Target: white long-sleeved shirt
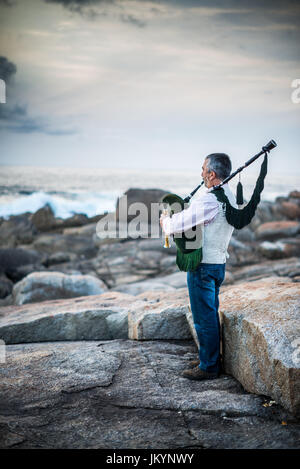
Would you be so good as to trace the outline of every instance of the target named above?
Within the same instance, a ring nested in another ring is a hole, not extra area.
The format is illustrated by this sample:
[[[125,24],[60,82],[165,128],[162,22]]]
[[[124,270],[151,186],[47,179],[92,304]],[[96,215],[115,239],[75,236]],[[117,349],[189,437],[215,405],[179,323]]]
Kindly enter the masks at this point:
[[[215,195],[211,193],[212,188],[209,189],[205,188],[198,196],[198,197],[192,200],[188,208],[178,213],[172,215],[172,217],[165,217],[162,222],[164,231],[166,235],[169,235],[186,231],[199,224],[204,224],[204,226],[211,222],[215,218],[218,213],[219,205]],[[227,183],[222,187],[226,190]]]

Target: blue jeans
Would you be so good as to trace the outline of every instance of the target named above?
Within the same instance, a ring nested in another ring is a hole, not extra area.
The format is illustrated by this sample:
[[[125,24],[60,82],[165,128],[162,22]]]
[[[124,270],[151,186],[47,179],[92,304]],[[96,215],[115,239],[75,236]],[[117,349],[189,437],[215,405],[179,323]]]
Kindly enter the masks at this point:
[[[187,281],[194,324],[200,345],[199,355],[200,361],[199,367],[204,371],[218,373],[220,370],[220,327],[218,311],[219,305],[219,289],[225,277],[225,264],[213,264],[201,263],[194,272],[190,271],[187,274]]]

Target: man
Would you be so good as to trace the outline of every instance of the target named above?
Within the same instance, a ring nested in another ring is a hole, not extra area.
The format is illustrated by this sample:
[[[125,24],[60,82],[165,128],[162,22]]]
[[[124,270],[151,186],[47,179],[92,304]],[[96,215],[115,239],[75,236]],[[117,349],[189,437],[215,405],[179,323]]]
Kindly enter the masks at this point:
[[[200,380],[217,378],[221,370],[220,357],[220,329],[218,309],[219,305],[219,289],[224,279],[228,245],[234,228],[228,224],[223,207],[211,190],[231,174],[231,162],[229,156],[223,153],[214,153],[207,156],[202,167],[202,177],[206,186],[199,197],[193,200],[188,208],[170,217],[162,215],[160,219],[160,223],[165,234],[170,235],[189,230],[193,225],[204,224],[203,232],[202,249],[203,257],[201,262],[196,270],[187,272],[187,279],[191,308],[195,327],[200,345],[199,360],[191,363],[194,367],[183,372],[183,376],[190,379]],[[222,187],[232,206],[237,207],[235,199],[228,185],[224,183]]]

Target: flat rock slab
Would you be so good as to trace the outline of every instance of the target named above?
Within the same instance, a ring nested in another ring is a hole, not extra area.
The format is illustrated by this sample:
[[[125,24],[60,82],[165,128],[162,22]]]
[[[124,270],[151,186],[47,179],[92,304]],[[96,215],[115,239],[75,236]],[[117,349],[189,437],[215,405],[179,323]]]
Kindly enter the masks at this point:
[[[94,295],[62,300],[54,300],[19,306],[9,306],[0,308],[0,339],[4,340],[6,344],[36,342],[68,340],[107,340],[117,338],[128,338],[128,315],[129,307],[137,298],[130,295],[114,292],[108,292],[101,295]]]
[[[9,345],[6,349],[6,362],[0,370],[0,448],[106,448],[110,449],[137,448],[165,449],[190,448],[299,448],[300,422],[278,405],[264,407],[265,397],[247,393],[234,378],[224,375],[213,381],[200,382],[187,380],[180,375],[191,359],[195,359],[196,349],[192,341],[139,342],[127,340],[116,340],[101,342],[67,342]]]
[[[280,403],[292,412],[298,415],[300,414],[300,284],[291,282],[286,278],[280,279],[275,277],[241,284],[227,288],[220,296],[220,312],[222,317],[225,371],[234,376],[250,392],[271,396],[276,402]]]
[[[53,341],[80,340],[108,340],[120,338],[128,339],[128,317],[132,315],[140,322],[140,318],[145,318],[143,334],[135,335],[130,333],[130,338],[143,339],[185,339],[191,337],[185,316],[185,310],[188,299],[187,289],[179,289],[172,292],[145,292],[137,296],[111,291],[102,294],[62,300],[54,300],[18,306],[8,306],[0,308],[0,338],[7,344]],[[133,330],[132,320],[130,330]]]

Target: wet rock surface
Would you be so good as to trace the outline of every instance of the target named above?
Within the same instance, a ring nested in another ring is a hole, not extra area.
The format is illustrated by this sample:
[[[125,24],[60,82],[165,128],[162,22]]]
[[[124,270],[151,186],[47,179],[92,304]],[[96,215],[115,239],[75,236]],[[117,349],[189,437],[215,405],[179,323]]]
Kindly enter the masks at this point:
[[[1,380],[0,425],[0,448],[163,448],[167,449],[184,448],[295,448],[299,446],[300,427],[299,422],[279,405],[271,405],[265,397],[247,393],[235,379],[226,375],[212,381],[200,382],[187,380],[180,375],[191,359],[195,359],[196,349],[192,341],[160,341],[140,342],[123,340],[101,342],[70,342],[11,345],[7,347],[7,363],[0,371]]]

